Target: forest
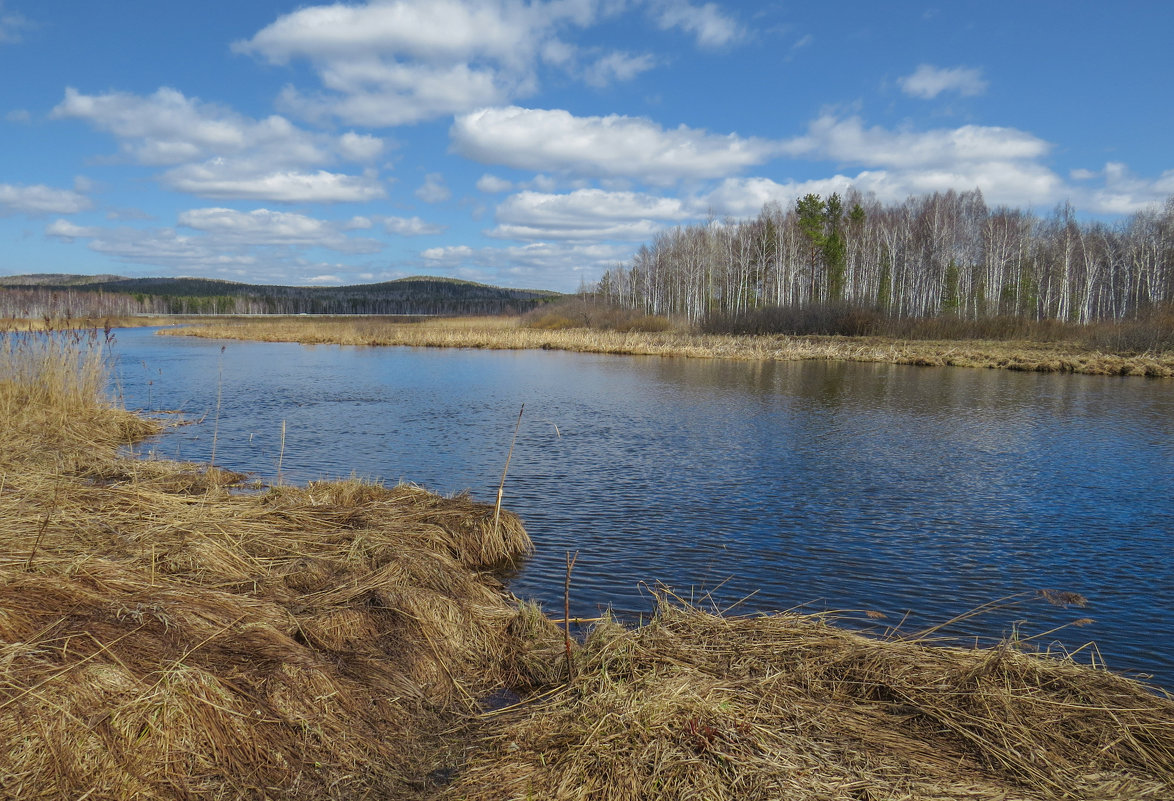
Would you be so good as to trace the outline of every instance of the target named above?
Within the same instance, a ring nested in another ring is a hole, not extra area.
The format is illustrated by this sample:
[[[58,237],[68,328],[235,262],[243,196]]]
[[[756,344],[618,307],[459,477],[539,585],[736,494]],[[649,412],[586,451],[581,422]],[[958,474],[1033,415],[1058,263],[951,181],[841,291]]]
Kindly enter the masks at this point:
[[[770,203],[754,219],[716,221],[664,231],[638,251],[629,263],[607,270],[595,290],[606,300],[655,315],[682,315],[695,324],[713,315],[735,316],[767,307],[798,308],[831,304],[870,309],[896,319],[951,315],[970,320],[1001,316],[1080,323],[1141,318],[1174,301],[1174,196],[1162,206],[1138,212],[1115,223],[1080,219],[1071,204],[1060,205],[1045,217],[1020,209],[987,206],[980,191],[946,191],[887,205],[850,189],[844,196],[808,194],[789,207]]]
[[[195,278],[127,278],[103,275],[91,280],[78,276],[41,275],[0,278],[0,318],[121,317],[139,315],[371,314],[382,315],[492,315],[523,313],[557,294],[545,291],[509,289],[441,278],[410,278],[375,284],[334,287],[306,287],[259,285]]]

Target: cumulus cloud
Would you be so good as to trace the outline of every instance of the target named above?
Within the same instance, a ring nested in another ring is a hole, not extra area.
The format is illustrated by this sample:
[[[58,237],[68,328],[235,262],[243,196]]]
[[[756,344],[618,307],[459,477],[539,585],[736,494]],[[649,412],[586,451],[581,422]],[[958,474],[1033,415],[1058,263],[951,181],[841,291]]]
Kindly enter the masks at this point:
[[[446,230],[445,226],[427,222],[416,216],[410,218],[388,217],[383,219],[384,228],[390,233],[402,236],[410,236],[433,235],[442,233]]]
[[[249,211],[218,207],[189,209],[178,215],[176,226],[155,228],[81,226],[64,219],[57,219],[45,227],[45,235],[67,242],[85,239],[88,249],[124,263],[139,264],[180,274],[218,275],[259,280],[289,280],[291,276],[309,276],[339,267],[306,260],[305,254],[319,248],[349,254],[371,254],[382,250],[383,244],[375,239],[347,236],[352,221],[330,221],[299,214],[261,208]]]
[[[713,2],[700,5],[673,1],[653,3],[653,16],[662,29],[679,29],[696,37],[698,45],[709,48],[721,47],[740,39],[744,34],[738,23],[726,14]]]
[[[898,83],[906,94],[923,99],[932,99],[944,92],[955,92],[963,96],[974,96],[984,94],[988,87],[988,82],[983,78],[981,69],[966,67],[942,68],[927,64],[922,64],[911,74],[898,79]]]
[[[584,27],[623,5],[592,0],[522,3],[511,0],[385,0],[355,5],[314,5],[283,15],[247,40],[234,43],[234,49],[279,64],[308,60],[321,82],[321,90],[307,93],[291,85],[281,94],[282,107],[310,117],[333,116],[352,123],[374,126],[402,125],[457,113],[486,104],[499,104],[535,91],[539,63],[571,65],[577,49],[559,39],[559,31],[570,26]],[[636,74],[638,61],[612,62],[610,77]],[[601,80],[608,67],[601,67],[589,77]]]
[[[513,189],[513,182],[488,173],[481,176],[476,183],[477,189],[488,194],[495,194],[509,191]]]
[[[70,242],[78,238],[86,238],[98,235],[101,229],[93,227],[81,226],[67,220],[59,218],[46,226],[45,231],[46,235]]]
[[[212,198],[244,198],[282,202],[335,202],[368,200],[385,194],[372,175],[357,176],[327,171],[319,167],[340,160],[368,162],[381,152],[385,143],[377,137],[349,132],[338,137],[306,131],[278,114],[257,121],[219,105],[188,97],[176,90],[164,87],[147,97],[119,91],[92,96],[67,87],[64,100],[53,110],[52,117],[80,119],[118,138],[123,155],[143,165],[170,167],[160,178],[168,188]]]
[[[320,247],[346,253],[367,253],[378,252],[382,246],[375,240],[348,237],[344,232],[346,226],[300,214],[262,209],[246,212],[218,207],[188,210],[178,216],[178,225],[208,233],[216,243],[221,245],[236,244],[251,246],[265,245]]]
[[[829,177],[802,181],[776,181],[763,177],[725,179],[715,189],[697,196],[693,208],[707,207],[720,216],[746,217],[756,214],[766,202],[774,201],[786,205],[809,193],[827,195],[834,192],[843,193],[851,187],[885,202],[900,202],[908,197],[953,189],[959,191],[979,188],[989,203],[1020,207],[1055,203],[1068,191],[1058,176],[1044,166],[1028,162],[989,162],[957,165],[939,168],[895,170],[864,170],[852,175],[837,173]]]
[[[1083,170],[1073,170],[1073,178],[1082,182],[1099,178],[1102,182],[1101,187],[1087,188],[1081,187],[1075,194],[1081,197],[1081,206],[1097,213],[1120,214],[1132,214],[1161,203],[1174,195],[1174,170],[1167,170],[1155,179],[1146,179],[1133,174],[1125,164],[1117,162],[1108,162],[1101,171]]]
[[[467,279],[509,286],[538,286],[573,292],[583,280],[594,281],[604,269],[629,259],[633,251],[632,246],[600,243],[537,242],[518,246],[474,248],[463,246],[427,249],[421,253],[423,264],[428,269]]]
[[[339,139],[338,147],[341,154],[349,160],[359,162],[369,161],[376,158],[383,152],[385,145],[383,140],[372,135],[357,134],[352,131],[342,135]]]
[[[425,182],[416,190],[415,195],[421,200],[428,203],[439,203],[448,200],[451,196],[451,190],[445,185],[443,175],[439,173],[428,173],[425,178]]]
[[[877,126],[866,128],[859,117],[840,118],[826,113],[811,123],[806,134],[788,141],[782,148],[790,155],[875,166],[907,168],[914,167],[939,167],[963,163],[1033,160],[1046,155],[1052,147],[1047,142],[1026,132],[1006,127],[968,125],[953,129],[938,129],[926,131],[896,131]]]
[[[161,178],[164,185],[174,190],[214,199],[239,199],[293,203],[305,203],[364,202],[385,196],[386,192],[372,173],[359,176],[334,173],[323,170],[314,172],[291,170],[268,172],[238,168],[246,165],[220,159],[181,167],[166,171]]]
[[[618,115],[577,117],[564,110],[527,109],[514,106],[503,108],[485,108],[457,117],[450,131],[453,151],[480,162],[541,171],[555,171],[593,177],[629,177],[664,185],[681,179],[720,177],[769,160],[780,151],[778,143],[755,138],[713,134],[684,126],[668,130],[646,119]]]
[[[48,214],[71,214],[86,210],[92,206],[90,199],[77,191],[55,188],[40,184],[30,185],[19,185],[0,183],[0,214],[18,213],[31,215]]]
[[[679,199],[655,196],[633,192],[611,192],[598,189],[581,189],[567,194],[549,194],[526,191],[511,196],[498,206],[496,216],[499,225],[487,233],[492,237],[526,240],[609,241],[644,241],[661,229],[663,221],[679,221],[692,216]]]

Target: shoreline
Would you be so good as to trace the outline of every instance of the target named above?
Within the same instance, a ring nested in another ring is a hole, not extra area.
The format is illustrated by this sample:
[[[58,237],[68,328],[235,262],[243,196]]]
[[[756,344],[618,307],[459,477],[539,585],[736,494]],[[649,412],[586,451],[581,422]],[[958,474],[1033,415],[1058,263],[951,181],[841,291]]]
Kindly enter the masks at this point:
[[[355,480],[257,487],[224,467],[118,456],[118,445],[158,433],[159,423],[114,407],[104,396],[103,342],[66,336],[0,338],[0,480],[0,650],[0,768],[8,798],[287,798],[299,801],[369,797],[438,801],[546,798],[682,799],[867,798],[1157,799],[1174,792],[1174,698],[1160,688],[1011,641],[989,649],[941,644],[932,630],[904,637],[863,636],[820,614],[724,616],[701,611],[660,587],[654,617],[643,625],[626,628],[605,615],[580,640],[563,633],[561,616],[512,597],[492,570],[502,561],[525,557],[532,545],[517,516],[462,496],[442,498],[410,485],[387,487]]]
[[[971,341],[911,341],[873,337],[712,335],[676,332],[618,332],[580,328],[549,330],[522,327],[515,318],[447,318],[410,323],[373,320],[288,318],[280,320],[233,319],[214,323],[184,323],[183,327],[159,331],[160,335],[263,341],[366,346],[448,347],[486,349],[546,349],[605,354],[776,361],[831,360],[921,366],[947,366],[1054,373],[1117,376],[1174,377],[1174,353],[1135,355],[1107,353],[1066,343]]]

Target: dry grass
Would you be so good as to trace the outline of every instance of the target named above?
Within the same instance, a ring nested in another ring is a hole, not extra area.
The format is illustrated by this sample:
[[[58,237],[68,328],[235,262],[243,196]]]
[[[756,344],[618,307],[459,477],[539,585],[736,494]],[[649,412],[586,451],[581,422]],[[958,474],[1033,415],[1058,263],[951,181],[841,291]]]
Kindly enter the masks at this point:
[[[446,318],[416,324],[376,320],[283,318],[279,320],[237,319],[166,330],[162,334],[265,341],[281,341],[323,344],[504,349],[555,349],[581,352],[755,360],[838,360],[930,366],[983,367],[1026,371],[1162,377],[1174,377],[1174,353],[1143,355],[1109,352],[1065,342],[937,341],[910,341],[877,337],[801,336],[746,336],[697,334],[674,331],[652,332],[599,331],[586,328],[538,329],[521,326],[516,318]]]
[[[595,628],[577,655],[577,679],[551,695],[486,718],[482,742],[447,797],[457,799],[710,799],[1006,799],[1010,798],[1163,799],[1174,795],[1174,702],[1153,695],[1134,682],[1067,661],[1004,649],[965,650],[897,640],[875,640],[837,628],[821,617],[789,614],[731,619],[668,603],[663,599],[656,619],[639,629],[626,629],[608,620]]]
[[[662,600],[650,624],[629,630],[605,618],[576,649],[569,682],[562,632],[534,605],[517,605],[489,571],[531,547],[517,518],[466,498],[441,499],[411,485],[388,488],[354,481],[233,490],[244,477],[215,467],[119,458],[117,445],[158,428],[101,401],[105,342],[95,335],[6,335],[0,349],[0,755],[0,796],[11,799],[612,799],[841,799],[920,798],[1165,799],[1174,796],[1174,702],[1138,683],[1064,659],[1023,653],[1011,647],[969,650],[852,634],[815,615],[722,618]],[[527,695],[523,704],[479,716],[478,700],[504,687]]]
[[[173,324],[179,322],[192,322],[198,318],[186,317],[180,318],[169,316],[135,316],[80,317],[74,318],[0,318],[0,331],[20,332],[74,330],[82,331],[102,329],[157,326]]]
[[[411,486],[388,488],[353,481],[233,493],[239,474],[199,466],[118,458],[116,445],[157,427],[100,402],[102,341],[65,335],[7,335],[2,353],[0,480],[0,781],[4,798],[166,799],[419,797],[434,783],[429,776],[449,759],[442,733],[475,708],[475,698],[514,680],[510,657],[517,606],[487,569],[525,553],[531,545],[516,516],[506,513],[495,528],[493,507],[461,497],[446,500]]]

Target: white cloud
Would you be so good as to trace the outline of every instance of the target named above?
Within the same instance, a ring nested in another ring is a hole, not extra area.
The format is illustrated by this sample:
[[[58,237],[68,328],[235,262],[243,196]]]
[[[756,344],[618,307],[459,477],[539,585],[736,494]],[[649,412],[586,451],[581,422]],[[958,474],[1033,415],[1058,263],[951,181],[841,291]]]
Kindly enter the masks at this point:
[[[323,220],[299,214],[262,209],[247,212],[219,207],[187,210],[178,215],[177,226],[156,228],[79,226],[61,218],[45,227],[45,234],[68,243],[80,239],[87,240],[87,248],[124,263],[138,264],[179,274],[214,275],[250,280],[274,280],[288,283],[292,276],[304,276],[299,280],[308,281],[316,273],[336,271],[338,266],[307,261],[303,255],[313,248],[322,248],[348,254],[367,254],[379,252],[383,246],[378,240],[347,236],[351,221],[341,222]]]
[[[434,262],[449,264],[457,263],[462,260],[471,257],[474,251],[471,247],[464,245],[457,246],[447,246],[430,248],[422,251],[421,256],[425,259]]]
[[[526,240],[554,239],[572,241],[644,241],[660,230],[663,221],[679,221],[692,216],[679,199],[655,196],[633,192],[610,192],[598,189],[582,189],[566,194],[548,194],[526,191],[509,197],[497,208],[496,217],[499,225],[487,233],[492,237]]]
[[[527,109],[514,106],[503,108],[486,108],[457,117],[450,131],[453,151],[483,163],[498,164],[524,169],[557,171],[595,177],[620,176],[638,178],[652,183],[667,184],[681,179],[721,177],[771,159],[779,150],[778,143],[733,135],[719,135],[683,126],[667,130],[648,120],[617,115],[602,117],[576,117],[563,110]]]
[[[20,30],[32,27],[29,20],[18,12],[5,10],[4,3],[0,0],[0,44],[11,44],[18,43],[22,40]]]
[[[46,235],[62,239],[70,242],[77,238],[86,238],[98,235],[101,229],[92,227],[84,227],[60,218],[46,226],[45,231]]]
[[[159,176],[163,184],[172,189],[211,198],[243,198],[281,202],[332,202],[361,201],[383,196],[385,192],[371,173],[359,177],[315,168],[338,160],[369,161],[381,153],[385,143],[377,137],[350,132],[337,137],[305,131],[278,114],[256,121],[219,105],[206,103],[165,87],[148,96],[117,92],[90,96],[68,87],[63,101],[52,111],[52,117],[82,119],[118,138],[122,152],[142,165],[173,167]]]
[[[323,83],[332,91],[306,94],[291,86],[282,91],[279,101],[282,109],[313,120],[333,116],[354,124],[376,127],[404,125],[453,114],[486,103],[500,103],[521,92],[512,84],[504,84],[493,70],[466,65],[387,64],[377,61],[355,60],[338,62],[322,74]]]
[[[352,131],[342,135],[339,139],[339,152],[350,161],[363,162],[369,161],[377,157],[383,152],[385,145],[383,140],[375,136],[357,134]]]
[[[859,117],[840,118],[826,113],[812,122],[806,135],[788,141],[783,147],[789,155],[874,166],[906,168],[915,167],[939,167],[988,161],[1019,161],[1037,159],[1047,154],[1052,146],[1031,134],[1013,128],[969,125],[953,129],[939,129],[927,131],[894,131],[877,126],[865,128]]]
[[[386,193],[374,175],[353,176],[319,170],[315,172],[297,171],[262,172],[239,168],[236,163],[220,159],[189,165],[170,170],[163,174],[161,181],[171,189],[204,197],[219,199],[242,199],[288,203],[304,203],[363,202],[383,197]]]
[[[424,202],[431,203],[439,203],[448,200],[451,196],[451,192],[444,182],[443,174],[439,173],[430,173],[426,175],[424,184],[416,190],[415,195]]]
[[[417,216],[411,218],[389,217],[383,219],[383,223],[386,230],[391,233],[403,236],[410,236],[433,235],[442,233],[446,230],[446,226],[426,222]]]
[[[508,286],[540,287],[573,292],[582,280],[595,281],[603,270],[628,260],[634,251],[631,246],[602,243],[561,243],[541,242],[517,246],[497,248],[490,247],[474,249],[467,246],[428,249],[421,254],[427,268],[467,279]]]
[[[0,183],[0,214],[16,213],[33,215],[44,214],[73,214],[90,208],[92,204],[88,198],[76,191],[55,188],[39,184],[33,185],[19,185]]]
[[[951,168],[888,170],[864,170],[852,176],[840,174],[814,180],[777,182],[766,178],[729,178],[709,192],[698,196],[693,208],[707,207],[720,216],[746,217],[755,215],[767,201],[772,201],[787,205],[810,192],[825,195],[837,192],[842,194],[851,186],[884,202],[900,202],[908,197],[953,189],[959,191],[980,188],[988,203],[1018,207],[1027,207],[1054,203],[1062,199],[1068,191],[1059,177],[1045,167],[1029,162],[988,162],[973,164],[958,164]]]
[[[148,96],[119,92],[88,96],[69,86],[62,102],[52,110],[51,117],[81,119],[117,137],[124,152],[145,165],[171,165],[214,156],[224,156],[246,152],[261,153],[273,164],[298,165],[324,163],[332,157],[323,138],[298,128],[282,117],[274,115],[262,120],[252,120],[222,106],[187,97],[177,90],[165,87]]]
[[[344,233],[345,225],[294,213],[259,209],[248,212],[225,208],[204,208],[185,211],[178,216],[178,225],[208,233],[218,245],[237,244],[252,246],[267,245],[317,247],[351,253],[377,253],[382,247],[376,240],[350,238]]]
[[[983,78],[981,69],[966,67],[942,68],[922,63],[912,74],[898,79],[898,83],[906,94],[925,99],[932,99],[944,92],[956,92],[963,96],[974,96],[984,94],[988,87],[988,82]]]
[[[26,109],[14,109],[9,111],[5,115],[5,120],[9,122],[20,124],[27,124],[31,122],[31,113]]]
[[[505,192],[512,190],[514,185],[511,181],[486,173],[481,176],[476,183],[477,189],[488,194],[493,194]]]
[[[613,52],[600,57],[585,68],[582,73],[583,80],[589,85],[602,88],[618,81],[627,81],[644,72],[656,67],[656,59],[648,54],[631,54],[620,52]]]
[[[1076,170],[1074,177],[1087,180],[1099,177],[1103,182],[1102,187],[1079,190],[1075,194],[1082,197],[1080,204],[1083,209],[1096,213],[1119,214],[1132,214],[1161,203],[1174,195],[1174,170],[1167,170],[1155,179],[1147,179],[1136,176],[1124,164],[1117,162],[1108,162],[1101,171]]]
[[[388,126],[406,124],[462,112],[485,104],[500,104],[535,90],[538,63],[572,63],[576,49],[557,38],[561,28],[592,25],[600,16],[618,12],[623,4],[585,0],[523,3],[515,0],[385,0],[354,5],[333,4],[306,7],[282,16],[247,40],[234,43],[234,49],[282,65],[301,58],[310,62],[324,90],[307,94],[291,85],[282,94],[283,107],[311,117],[334,116],[355,124]],[[616,69],[631,71],[635,65],[616,65]]]
[[[678,28],[695,36],[698,44],[703,47],[712,48],[724,46],[743,37],[743,31],[736,21],[724,14],[716,4],[711,2],[699,6],[673,0],[654,4],[654,17],[662,29]]]

